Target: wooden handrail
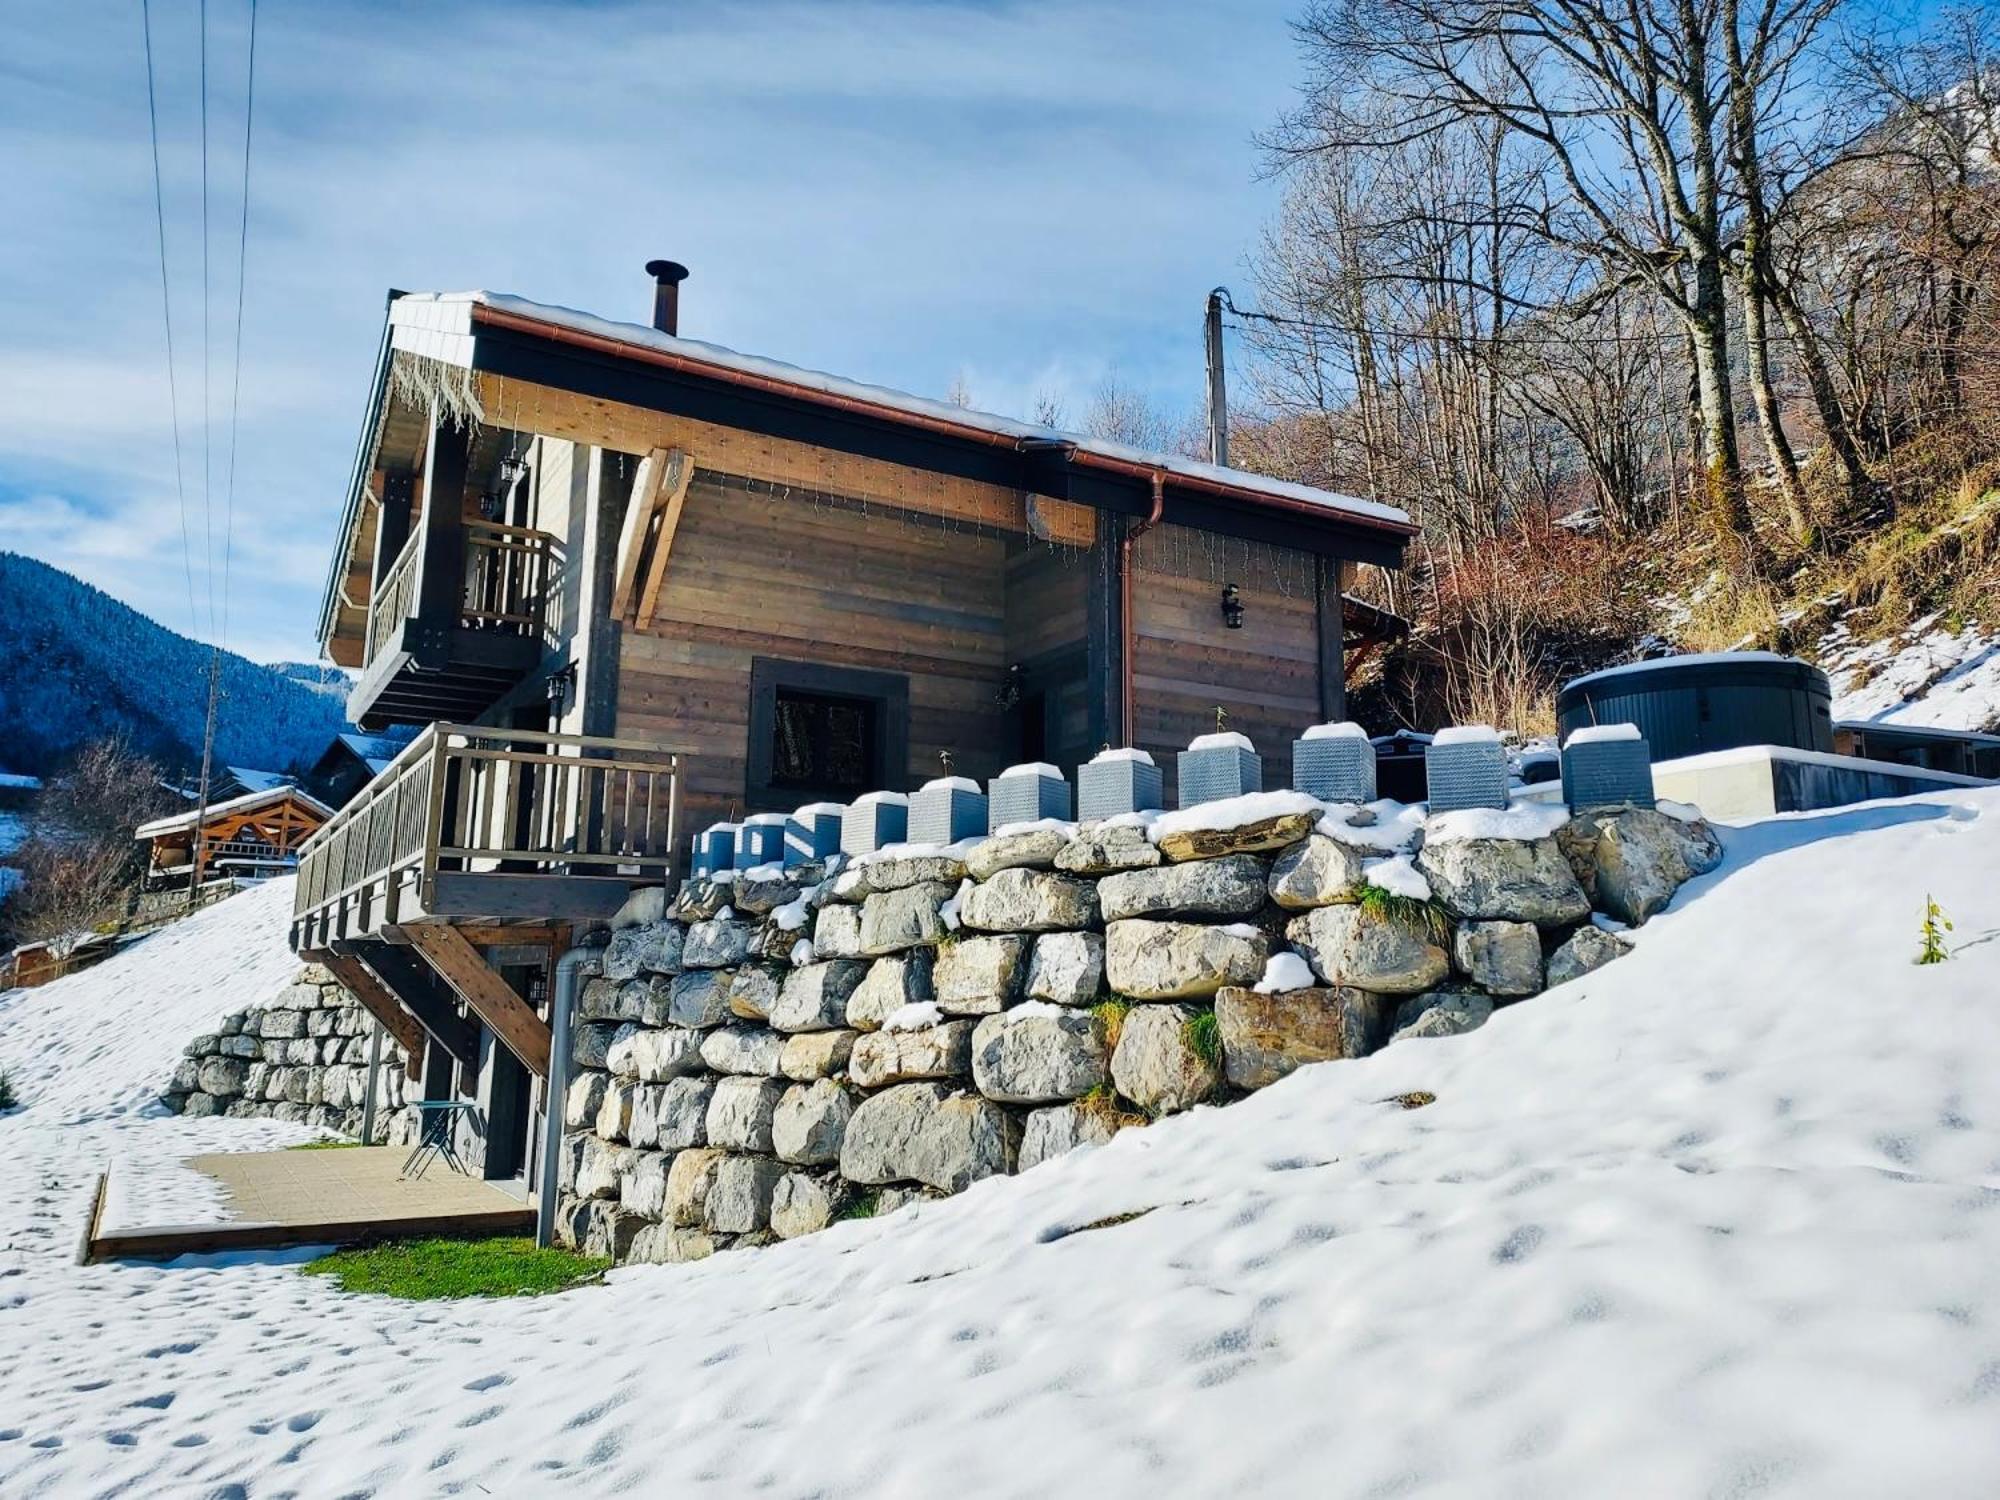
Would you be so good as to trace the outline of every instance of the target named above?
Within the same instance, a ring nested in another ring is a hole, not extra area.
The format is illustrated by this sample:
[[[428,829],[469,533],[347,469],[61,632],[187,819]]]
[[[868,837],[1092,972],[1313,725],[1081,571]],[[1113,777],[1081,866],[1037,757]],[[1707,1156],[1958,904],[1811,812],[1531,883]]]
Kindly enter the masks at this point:
[[[428,907],[441,872],[550,873],[623,869],[663,876],[671,866],[678,831],[681,755],[645,741],[440,723],[429,727],[300,848],[295,915],[302,919],[348,900],[382,904],[387,911],[409,890]]]

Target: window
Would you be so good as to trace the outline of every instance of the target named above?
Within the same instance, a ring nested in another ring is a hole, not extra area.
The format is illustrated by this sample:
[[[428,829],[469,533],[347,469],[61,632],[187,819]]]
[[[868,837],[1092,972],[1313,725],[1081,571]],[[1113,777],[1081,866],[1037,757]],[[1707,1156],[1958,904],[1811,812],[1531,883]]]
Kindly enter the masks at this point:
[[[908,680],[901,675],[762,658],[753,660],[745,804],[756,810],[786,810],[816,796],[846,801],[867,791],[899,787],[907,768]]]
[[[770,787],[814,791],[837,789],[856,794],[873,789],[872,779],[878,758],[880,704],[875,700],[812,693],[781,687],[776,689]]]

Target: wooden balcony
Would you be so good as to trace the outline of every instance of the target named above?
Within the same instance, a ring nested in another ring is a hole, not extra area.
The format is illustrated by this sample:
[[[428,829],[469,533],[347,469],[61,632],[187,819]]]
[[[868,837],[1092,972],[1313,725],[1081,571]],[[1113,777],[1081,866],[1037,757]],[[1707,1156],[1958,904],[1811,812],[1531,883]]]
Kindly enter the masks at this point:
[[[452,526],[416,528],[376,581],[369,603],[363,670],[349,701],[349,717],[367,729],[398,722],[455,721],[477,717],[538,667],[546,651],[550,603],[557,595],[564,561],[559,539],[531,528],[470,520]]]
[[[339,942],[397,936],[395,929],[417,923],[569,922],[599,920],[615,912],[635,885],[663,882],[671,867],[681,788],[681,759],[640,742],[434,723],[313,837],[301,851],[291,939],[295,951],[317,951]]]

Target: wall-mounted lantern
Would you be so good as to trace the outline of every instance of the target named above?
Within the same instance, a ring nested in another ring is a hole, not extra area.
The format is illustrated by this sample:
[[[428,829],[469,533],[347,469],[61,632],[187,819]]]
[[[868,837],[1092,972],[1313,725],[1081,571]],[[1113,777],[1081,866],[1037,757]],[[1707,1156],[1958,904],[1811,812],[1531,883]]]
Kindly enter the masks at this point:
[[[559,721],[573,697],[577,678],[576,662],[570,662],[559,670],[551,673],[546,681],[545,690],[551,718]]]
[[[1233,583],[1224,585],[1221,596],[1221,612],[1226,628],[1234,630],[1242,628],[1244,610],[1238,587]]]

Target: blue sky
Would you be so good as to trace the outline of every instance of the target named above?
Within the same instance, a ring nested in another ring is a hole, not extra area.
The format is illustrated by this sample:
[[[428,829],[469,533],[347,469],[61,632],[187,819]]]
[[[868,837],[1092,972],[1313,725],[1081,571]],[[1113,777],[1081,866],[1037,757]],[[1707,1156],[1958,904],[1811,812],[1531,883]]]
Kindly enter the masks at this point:
[[[1200,308],[1210,285],[1244,278],[1245,258],[1276,202],[1252,138],[1288,105],[1297,73],[1284,0],[1032,0],[1028,3],[424,4],[263,0],[227,645],[259,658],[306,657],[387,290],[485,287],[643,321],[650,307],[643,261],[665,254],[690,264],[681,328],[691,336],[933,395],[962,375],[979,407],[1024,414],[1047,391],[1075,416],[1109,372],[1178,414],[1200,401]],[[0,58],[0,331],[0,545],[64,566],[180,630],[219,630],[246,0],[210,0],[210,540],[204,541],[196,0],[153,0],[193,581],[190,589],[176,498],[138,0],[0,1],[10,47]]]

